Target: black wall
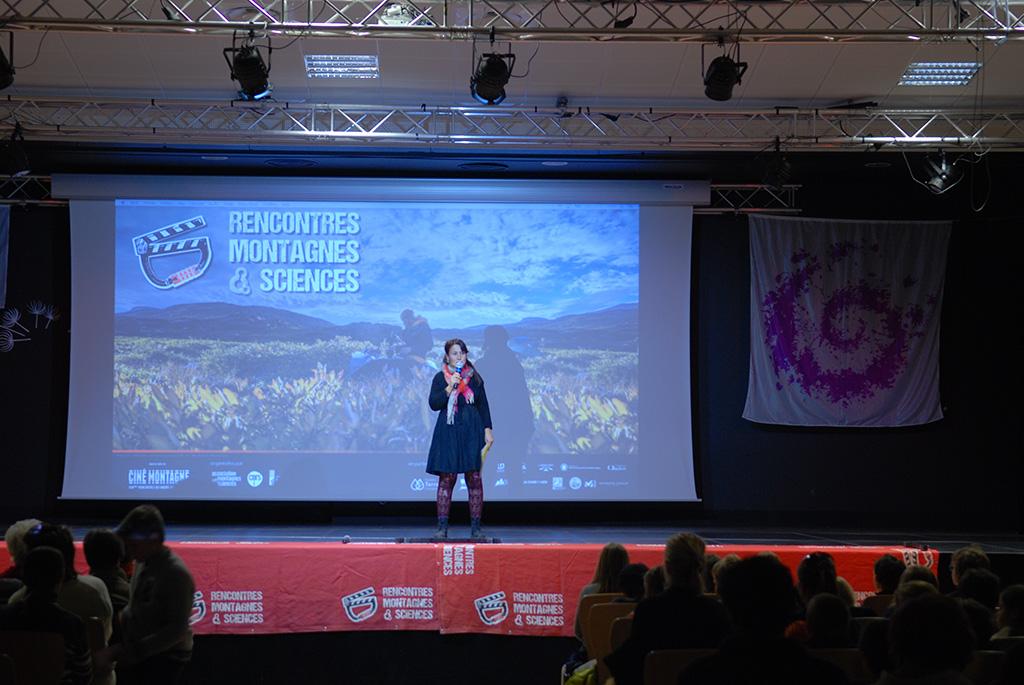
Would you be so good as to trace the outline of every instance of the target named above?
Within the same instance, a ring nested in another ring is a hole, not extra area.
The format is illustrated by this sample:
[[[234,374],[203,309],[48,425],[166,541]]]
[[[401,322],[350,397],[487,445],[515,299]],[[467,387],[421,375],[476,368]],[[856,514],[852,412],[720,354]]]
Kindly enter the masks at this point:
[[[597,516],[726,522],[826,524],[899,528],[909,525],[979,530],[1021,529],[1021,483],[1022,338],[1015,328],[1021,313],[1022,211],[1015,208],[1015,178],[1000,179],[985,213],[971,212],[967,188],[939,199],[905,182],[848,183],[826,174],[829,159],[823,155],[797,171],[805,185],[798,196],[805,216],[956,219],[948,263],[941,337],[941,385],[945,419],[929,426],[884,430],[832,430],[781,428],[752,424],[740,418],[746,391],[749,348],[749,248],[745,217],[697,216],[694,235],[693,348],[695,438],[704,503],[702,507],[600,508]],[[69,246],[67,209],[13,208],[8,306],[23,308],[32,298],[55,303],[65,315],[48,332],[0,357],[3,391],[0,419],[0,517],[44,516],[66,505],[56,502],[63,459],[68,374]],[[508,518],[536,520],[547,515],[542,507],[491,507]],[[429,502],[420,507],[400,507],[401,513],[431,514]],[[315,509],[313,516],[338,512],[335,507]],[[200,505],[187,505],[179,511],[200,511]]]

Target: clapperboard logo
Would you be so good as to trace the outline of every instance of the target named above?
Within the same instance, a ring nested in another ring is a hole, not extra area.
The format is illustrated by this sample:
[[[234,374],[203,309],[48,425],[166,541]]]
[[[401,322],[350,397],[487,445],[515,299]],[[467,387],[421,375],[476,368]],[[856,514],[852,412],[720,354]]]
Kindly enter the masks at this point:
[[[347,617],[353,622],[362,622],[372,617],[376,612],[378,608],[378,599],[375,593],[375,589],[372,586],[346,596],[342,597],[341,602]]]
[[[182,286],[202,276],[210,266],[212,259],[211,245],[208,237],[180,238],[184,235],[205,228],[207,224],[202,216],[197,216],[181,222],[171,224],[134,238],[133,243],[134,252],[139,258],[141,270],[149,283],[156,288],[166,290]],[[156,268],[161,263],[173,265],[173,271],[163,276]],[[179,267],[188,256],[194,260],[189,266]]]
[[[194,625],[200,622],[205,618],[207,611],[205,602],[202,591],[197,590],[194,593],[192,609],[189,619],[189,626]]]
[[[478,616],[483,623],[487,625],[497,625],[507,618],[509,610],[504,591],[500,591],[495,593],[478,598],[474,602]]]

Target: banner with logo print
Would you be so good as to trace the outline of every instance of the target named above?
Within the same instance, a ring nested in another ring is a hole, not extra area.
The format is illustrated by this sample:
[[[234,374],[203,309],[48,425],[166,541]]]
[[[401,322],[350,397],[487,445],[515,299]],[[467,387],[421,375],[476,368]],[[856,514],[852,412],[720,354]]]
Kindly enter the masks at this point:
[[[196,634],[256,634],[367,630],[427,630],[448,633],[482,633],[527,636],[571,636],[580,590],[591,580],[602,545],[333,543],[170,542],[191,570],[196,582],[192,621]],[[839,575],[847,579],[861,598],[873,592],[873,564],[880,555],[891,552],[907,564],[938,568],[938,552],[902,547],[857,547],[714,545],[707,550],[721,556],[732,552],[744,557],[771,550],[795,574],[800,561],[810,552],[825,551],[834,557]],[[663,563],[663,545],[626,545],[631,561],[653,566]],[[9,563],[6,549],[0,548],[0,565],[5,568]],[[85,572],[83,555],[78,555],[80,572]]]

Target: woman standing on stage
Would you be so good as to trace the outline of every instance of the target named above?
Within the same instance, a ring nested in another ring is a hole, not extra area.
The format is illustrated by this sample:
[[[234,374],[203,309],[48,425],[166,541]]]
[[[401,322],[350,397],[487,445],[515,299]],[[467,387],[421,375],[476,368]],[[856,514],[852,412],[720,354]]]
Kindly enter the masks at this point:
[[[435,374],[429,396],[429,407],[439,412],[430,447],[426,471],[439,477],[437,493],[438,528],[435,537],[443,539],[448,537],[448,524],[452,493],[459,473],[463,473],[468,491],[471,522],[471,538],[482,538],[480,526],[483,502],[483,486],[481,474],[483,447],[493,442],[492,424],[483,381],[468,358],[468,348],[461,339],[446,340],[443,370]]]

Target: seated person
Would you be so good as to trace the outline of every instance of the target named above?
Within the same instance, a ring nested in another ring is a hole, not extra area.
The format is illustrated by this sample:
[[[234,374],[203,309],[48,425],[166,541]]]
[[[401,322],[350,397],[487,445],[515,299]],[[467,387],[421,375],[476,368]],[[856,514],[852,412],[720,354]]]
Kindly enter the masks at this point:
[[[63,637],[65,655],[64,670],[60,683],[64,685],[86,685],[92,681],[92,661],[83,620],[74,614],[60,607],[56,602],[59,590],[65,576],[64,559],[58,550],[45,546],[36,546],[23,557],[22,575],[25,585],[23,599],[0,608],[0,630],[57,633]]]
[[[885,554],[878,559],[875,563],[873,569],[874,582],[877,594],[884,595],[893,595],[903,573],[907,568],[903,561],[891,554]]]
[[[619,585],[624,597],[615,599],[616,602],[627,602],[636,603],[640,601],[644,598],[644,578],[649,569],[645,564],[639,563],[632,563],[624,566],[619,575]]]
[[[955,595],[962,599],[973,599],[994,612],[998,604],[1000,589],[1000,578],[990,570],[977,568],[966,571],[961,579]]]
[[[583,587],[580,593],[578,607],[584,597],[593,594],[622,592],[619,583],[619,575],[622,570],[629,562],[628,551],[619,543],[608,543],[603,547],[591,582]],[[582,640],[582,618],[577,611],[574,623],[574,631],[577,638]]]
[[[1008,586],[1000,595],[999,606],[996,616],[998,630],[991,638],[1000,639],[1010,637],[1024,636],[1024,585],[1016,584]]]
[[[812,598],[807,610],[807,626],[809,638],[806,644],[808,648],[816,649],[827,648],[848,648],[853,646],[851,636],[850,613],[846,602],[837,596],[825,593],[821,593]]]
[[[961,672],[971,660],[973,652],[973,636],[965,614],[956,600],[933,593],[906,602],[897,609],[890,626],[890,646],[893,654],[894,670],[884,672],[876,685],[971,685]]]
[[[790,571],[774,557],[756,556],[737,562],[720,576],[719,594],[732,619],[737,633],[723,642],[717,654],[694,663],[680,675],[679,685],[840,685],[848,683],[844,673],[836,666],[813,656],[801,645],[784,637],[784,631],[798,610],[797,599]]]
[[[970,569],[978,569],[991,570],[991,563],[988,556],[978,544],[970,544],[955,551],[950,561],[950,573],[953,586],[958,589],[962,578]]]
[[[650,598],[659,595],[664,592],[666,584],[666,579],[664,573],[664,566],[658,565],[648,570],[644,577],[644,598]]]
[[[617,685],[641,685],[644,681],[644,661],[649,651],[664,649],[699,648],[715,648],[731,631],[728,614],[720,602],[703,594],[701,577],[705,548],[703,540],[691,533],[679,533],[668,539],[665,549],[664,565],[669,587],[661,594],[641,602],[636,607],[630,635],[623,645],[605,659]]]

